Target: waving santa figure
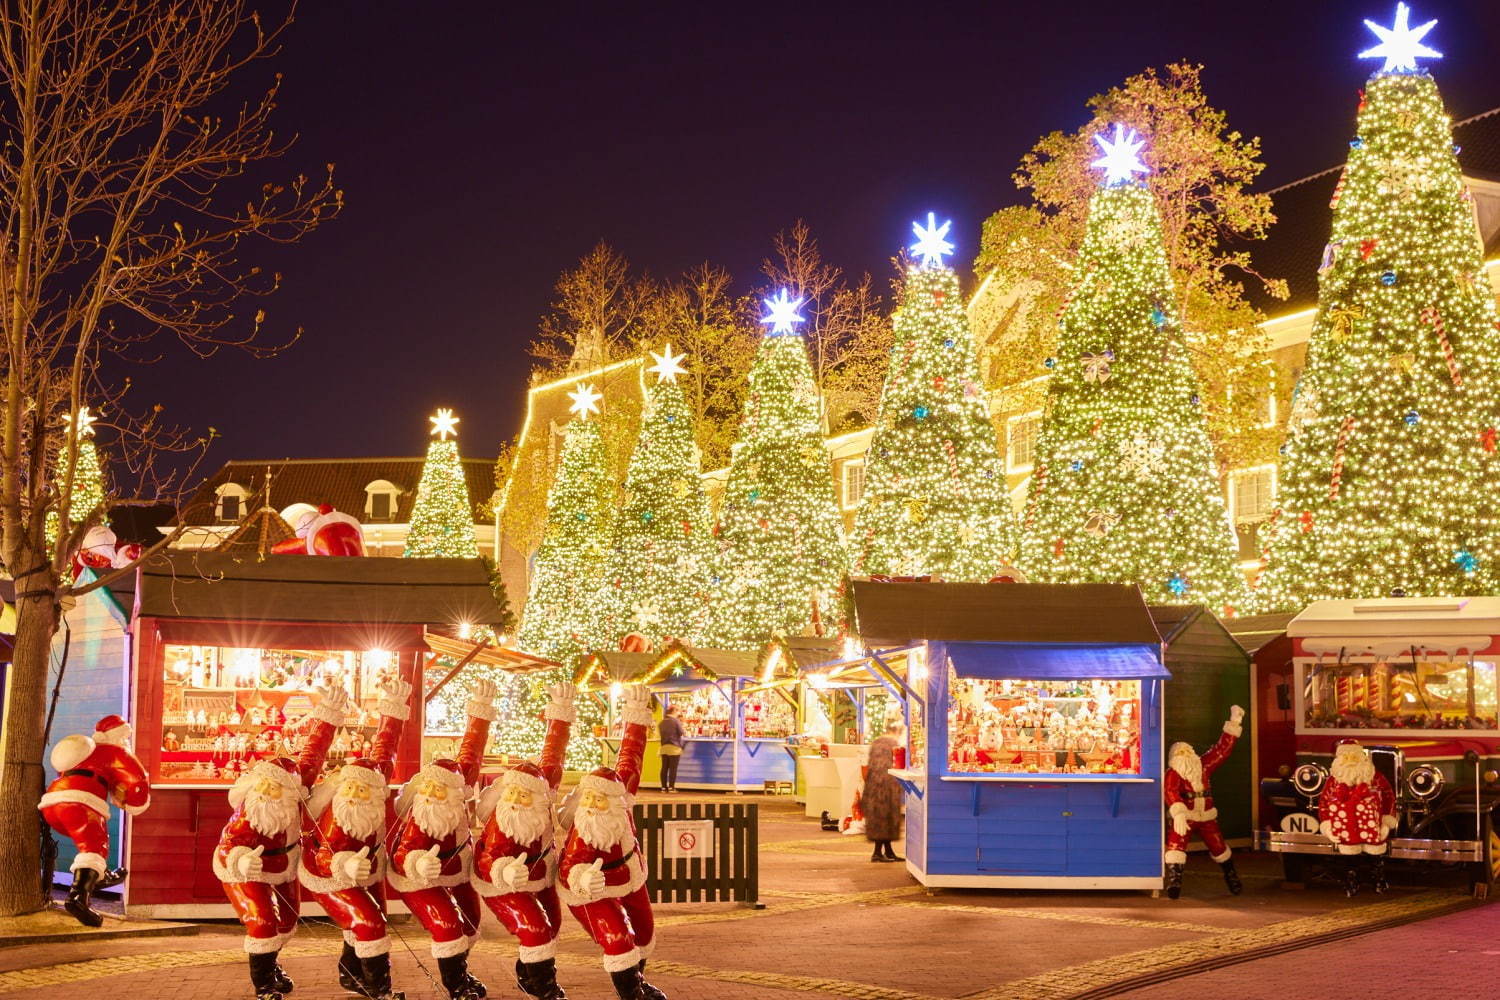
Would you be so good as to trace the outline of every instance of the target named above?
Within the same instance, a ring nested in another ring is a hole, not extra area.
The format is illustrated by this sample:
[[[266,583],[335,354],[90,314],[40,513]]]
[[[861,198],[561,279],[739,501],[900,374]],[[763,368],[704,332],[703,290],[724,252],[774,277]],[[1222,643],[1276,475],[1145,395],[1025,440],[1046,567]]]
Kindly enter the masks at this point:
[[[575,716],[575,686],[565,682],[549,688],[550,702],[546,709],[547,730],[540,761],[519,763],[502,774],[480,798],[478,818],[483,825],[473,877],[473,886],[504,927],[516,938],[519,946],[516,967],[518,985],[527,995],[545,1000],[567,1000],[556,980],[555,955],[560,922],[560,904],[555,886],[558,864],[554,835],[556,824],[555,794],[562,778],[567,744]]]
[[[1164,794],[1171,823],[1165,844],[1166,888],[1168,897],[1176,900],[1180,896],[1188,842],[1194,833],[1201,837],[1213,861],[1219,864],[1229,891],[1237,896],[1242,890],[1242,884],[1231,857],[1232,853],[1220,831],[1210,783],[1211,775],[1228,757],[1242,732],[1243,708],[1232,705],[1229,718],[1215,744],[1200,757],[1187,742],[1174,743],[1169,751],[1168,768],[1164,784]]]
[[[497,714],[493,706],[496,688],[492,681],[478,680],[466,708],[469,719],[456,761],[441,757],[430,762],[404,786],[398,806],[398,818],[390,839],[389,887],[399,894],[431,937],[431,950],[438,966],[441,981],[451,1000],[482,1000],[487,991],[467,970],[468,953],[479,936],[480,906],[477,893],[471,885],[472,861],[470,802],[478,778],[491,725]]]
[[[246,932],[244,947],[257,1000],[283,1000],[293,985],[277,962],[279,952],[296,928],[300,911],[296,881],[300,858],[303,803],[321,771],[337,727],[343,723],[351,706],[349,696],[342,688],[322,692],[303,735],[297,760],[281,757],[261,761],[239,778],[228,793],[233,813],[223,829],[213,856],[213,869]]]
[[[314,822],[305,830],[298,880],[344,933],[344,946],[338,965],[339,983],[346,990],[378,1000],[403,1000],[404,994],[392,991],[387,926],[381,883],[385,878],[386,860],[382,850],[392,813],[388,784],[401,729],[410,712],[411,684],[397,679],[384,694],[377,707],[380,719],[370,756],[347,763],[313,790],[308,807]]]
[[[92,737],[74,733],[60,740],[51,751],[50,764],[59,773],[38,802],[41,815],[52,829],[73,841],[77,852],[71,866],[73,881],[63,907],[83,925],[97,928],[104,920],[91,906],[92,892],[117,885],[127,876],[124,867],[107,872],[109,802],[114,802],[132,816],[148,809],[151,788],[144,767],[131,750],[132,727],[116,714],[99,720]]]
[[[1346,894],[1352,897],[1359,890],[1358,855],[1371,855],[1373,884],[1378,893],[1388,889],[1384,874],[1384,862],[1390,835],[1398,823],[1394,793],[1388,780],[1377,772],[1367,750],[1354,740],[1343,740],[1336,747],[1328,778],[1319,798],[1320,832],[1332,842],[1345,861],[1344,882]]]
[[[646,870],[636,837],[631,808],[639,784],[644,747],[651,722],[649,689],[632,685],[624,690],[621,720],[624,732],[615,768],[599,767],[580,781],[576,809],[560,863],[558,889],[564,903],[603,952],[603,963],[621,1000],[665,1000],[665,995],[643,979],[645,963],[655,945],[653,913],[645,886]]]

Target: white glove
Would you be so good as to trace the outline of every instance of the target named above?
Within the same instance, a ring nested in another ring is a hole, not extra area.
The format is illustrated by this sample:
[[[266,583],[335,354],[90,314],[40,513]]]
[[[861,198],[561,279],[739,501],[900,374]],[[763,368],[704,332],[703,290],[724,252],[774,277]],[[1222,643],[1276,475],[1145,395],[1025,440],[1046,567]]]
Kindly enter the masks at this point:
[[[491,882],[498,886],[505,886],[517,892],[529,879],[529,873],[522,859],[518,857],[498,858],[491,866]]]
[[[575,867],[569,874],[570,887],[575,894],[587,902],[598,898],[604,890],[606,882],[602,870],[603,858],[594,861],[591,865]]]
[[[468,716],[494,722],[498,716],[498,711],[494,708],[493,703],[498,692],[497,687],[493,681],[486,679],[479,679],[474,683],[470,698],[466,704],[465,711]]]
[[[1230,707],[1229,720],[1233,723],[1240,724],[1244,718],[1245,712],[1244,708],[1237,705]]]
[[[394,718],[404,721],[408,719],[410,714],[410,707],[409,703],[412,687],[410,683],[400,679],[396,679],[380,692],[380,699],[377,705],[377,712],[382,716]]]
[[[321,690],[319,703],[312,713],[313,717],[335,726],[343,725],[352,708],[352,703],[348,693],[343,687],[335,687],[331,689]]]
[[[404,866],[408,877],[416,880],[427,881],[434,879],[441,873],[442,865],[433,850],[418,850],[408,853]]]
[[[235,848],[230,857],[228,866],[231,871],[236,871],[242,880],[253,881],[263,874],[264,866],[261,856],[265,849],[264,845],[259,845],[252,850],[242,846]]]
[[[1332,832],[1331,821],[1325,820],[1319,823],[1319,832],[1331,842],[1338,843]]]
[[[555,703],[564,704],[572,704],[576,699],[576,686],[572,683],[567,681],[552,685],[548,689],[549,698]]]
[[[372,864],[368,856],[369,847],[363,847],[357,852],[339,852],[334,855],[332,868],[336,871],[341,871],[346,879],[351,882],[357,883],[369,878],[372,872]]]
[[[636,724],[649,726],[651,722],[651,708],[652,695],[649,689],[641,685],[631,684],[624,689],[620,717],[621,722],[626,725]]]
[[[1185,815],[1173,815],[1172,822],[1174,832],[1179,836],[1186,836],[1189,832],[1189,823]]]
[[[548,691],[550,700],[544,714],[547,719],[565,722],[571,724],[576,720],[576,709],[575,705],[576,691],[575,685],[569,682],[563,682],[549,687]]]

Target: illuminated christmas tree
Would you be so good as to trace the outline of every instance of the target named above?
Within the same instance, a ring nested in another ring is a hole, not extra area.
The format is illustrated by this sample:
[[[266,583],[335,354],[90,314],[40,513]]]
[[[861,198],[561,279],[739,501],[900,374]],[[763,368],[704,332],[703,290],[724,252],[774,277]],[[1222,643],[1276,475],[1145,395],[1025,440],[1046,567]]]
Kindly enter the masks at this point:
[[[913,248],[922,263],[908,269],[894,324],[894,346],[867,461],[865,489],[850,547],[855,575],[934,576],[949,581],[988,581],[1010,561],[1015,544],[1014,516],[1006,491],[1004,472],[957,277],[942,259],[954,249],[946,237],[950,222],[938,227],[930,213],[927,227],[913,225],[919,241]]]
[[[1471,196],[1461,180],[1450,124],[1435,82],[1416,60],[1439,56],[1421,41],[1435,22],[1411,28],[1404,3],[1390,29],[1366,22],[1382,43],[1360,55],[1385,60],[1363,90],[1348,160],[1334,193],[1332,232],[1320,270],[1320,297],[1305,370],[1294,391],[1276,513],[1265,531],[1267,566],[1257,588],[1267,608],[1295,609],[1316,598],[1490,594],[1500,585],[1497,496],[1500,432],[1500,341],[1493,290],[1486,276]]]
[[[97,512],[102,520],[106,494],[103,470],[94,440],[93,424],[96,420],[87,407],[81,407],[75,420],[72,414],[65,415],[68,435],[77,434],[77,457],[74,469],[71,499],[67,509],[70,532]],[[59,519],[58,511],[48,512],[46,528],[49,547],[56,542]],[[55,472],[59,489],[65,470],[60,467]],[[66,460],[66,450],[58,457],[59,465]]]
[[[720,567],[725,595],[717,607],[709,646],[758,650],[772,635],[807,635],[815,621],[837,632],[840,604],[838,597],[846,570],[841,521],[833,491],[829,457],[823,441],[821,401],[803,341],[793,329],[801,301],[791,302],[783,289],[778,298],[765,300],[771,314],[761,321],[771,324],[749,372],[749,393],[732,458],[719,520]]]
[[[403,556],[423,558],[439,557],[478,558],[479,552],[473,524],[473,508],[457,447],[455,425],[459,422],[450,409],[442,408],[430,420],[433,425],[432,433],[437,439],[430,444],[419,483]]]
[[[602,612],[599,638],[602,645],[613,649],[625,636],[638,635],[654,648],[670,637],[692,645],[701,643],[711,605],[713,545],[707,529],[707,511],[691,415],[681,386],[676,382],[682,356],[673,356],[669,344],[662,354],[653,354],[656,383],[647,390],[638,441],[631,457],[615,524],[600,600]]]
[[[1105,168],[1104,184],[1090,202],[1087,230],[1075,264],[1077,279],[1062,315],[1055,357],[1047,360],[1050,377],[1024,525],[1022,563],[1033,581],[1137,583],[1149,602],[1204,603],[1217,612],[1244,607],[1245,583],[1235,564],[1235,541],[1217,478],[1196,376],[1184,345],[1157,207],[1148,186],[1134,178],[1148,169],[1137,157],[1144,141],[1117,125],[1113,140],[1095,136],[1105,155],[1093,165]]]

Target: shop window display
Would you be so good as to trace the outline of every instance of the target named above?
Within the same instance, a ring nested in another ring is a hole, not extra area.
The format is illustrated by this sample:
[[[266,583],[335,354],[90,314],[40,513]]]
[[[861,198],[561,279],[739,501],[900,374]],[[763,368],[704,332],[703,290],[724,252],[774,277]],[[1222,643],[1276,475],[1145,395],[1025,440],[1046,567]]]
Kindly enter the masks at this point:
[[[744,737],[748,739],[774,739],[783,740],[795,733],[797,729],[797,720],[795,706],[775,690],[763,690],[752,695],[742,695],[742,705]]]
[[[683,725],[685,739],[732,739],[733,735],[730,698],[723,690],[713,685],[706,685],[689,691],[673,694],[672,699],[679,710],[679,718]]]
[[[1058,680],[982,679],[950,675],[949,734],[949,768],[954,773],[997,773],[1140,774],[1140,680]]]
[[[1359,659],[1298,664],[1303,677],[1302,720],[1304,730],[1354,729],[1395,732],[1457,730],[1497,731],[1497,689],[1495,661],[1461,658],[1415,656],[1402,659],[1365,657]]]
[[[329,757],[333,762],[366,753],[378,722],[375,706],[379,688],[396,677],[396,657],[385,651],[255,649],[170,644],[165,648],[162,754],[155,780],[162,783],[228,783],[262,757],[293,754],[299,728],[321,698],[320,689],[343,687],[360,710],[355,719],[337,733]]]

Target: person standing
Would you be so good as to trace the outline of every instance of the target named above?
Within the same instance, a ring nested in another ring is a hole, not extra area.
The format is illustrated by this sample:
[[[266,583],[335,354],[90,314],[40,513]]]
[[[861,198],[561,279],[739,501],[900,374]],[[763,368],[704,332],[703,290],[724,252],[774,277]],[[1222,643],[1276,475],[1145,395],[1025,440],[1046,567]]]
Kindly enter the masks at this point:
[[[899,783],[890,773],[897,744],[898,725],[894,723],[887,727],[887,731],[871,744],[861,800],[861,805],[865,819],[865,835],[874,845],[871,861],[876,863],[903,861],[893,852],[892,841],[901,837],[902,790]]]
[[[669,705],[659,726],[661,771],[660,778],[661,791],[675,793],[677,772],[684,746],[684,733],[681,721],[677,718],[678,710],[675,705]]]

